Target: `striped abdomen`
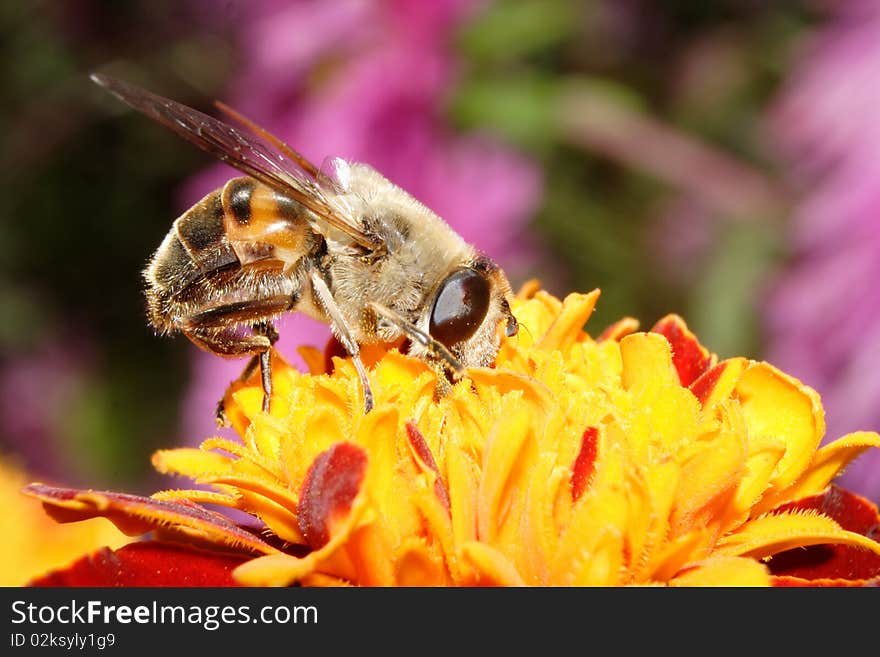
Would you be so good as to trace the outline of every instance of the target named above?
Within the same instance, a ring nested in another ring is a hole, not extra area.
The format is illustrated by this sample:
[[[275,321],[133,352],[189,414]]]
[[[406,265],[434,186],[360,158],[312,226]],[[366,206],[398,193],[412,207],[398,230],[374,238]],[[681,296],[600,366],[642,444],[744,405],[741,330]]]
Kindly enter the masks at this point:
[[[298,290],[291,287],[298,284],[295,274],[301,261],[318,251],[323,243],[322,237],[312,231],[309,221],[309,211],[299,203],[248,177],[231,179],[223,188],[209,194],[178,218],[150,262],[144,274],[147,284],[148,309],[151,323],[159,330],[173,331],[191,314],[211,307],[285,294],[297,295]]]

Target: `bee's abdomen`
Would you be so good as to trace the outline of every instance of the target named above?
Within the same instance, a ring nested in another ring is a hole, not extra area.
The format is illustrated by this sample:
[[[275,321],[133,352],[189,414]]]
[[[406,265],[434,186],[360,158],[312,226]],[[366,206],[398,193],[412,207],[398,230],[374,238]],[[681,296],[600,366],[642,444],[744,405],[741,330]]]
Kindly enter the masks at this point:
[[[242,264],[260,261],[277,261],[285,268],[290,269],[303,257],[314,252],[320,240],[312,228],[309,210],[297,201],[251,178],[242,177],[230,180],[224,187],[221,194],[221,203],[224,209],[225,233],[233,250]]]
[[[148,314],[152,325],[161,330],[172,330],[178,315],[191,305],[195,306],[203,302],[213,294],[222,280],[235,275],[241,264],[226,236],[221,190],[216,190],[206,196],[177,219],[157,250],[144,273],[147,285]]]
[[[258,183],[254,179],[243,177],[230,180],[221,191],[223,201],[228,211],[228,220],[232,222],[233,229],[247,227],[250,223],[253,214],[251,206],[251,202]]]
[[[206,275],[219,269],[238,266],[240,262],[226,235],[225,226],[225,213],[220,189],[207,196],[176,220],[174,230],[181,245],[201,273]]]
[[[251,178],[241,177],[230,180],[224,187],[209,194],[178,218],[153,257],[144,273],[150,321],[159,331],[174,331],[187,315],[201,308],[226,305],[246,298],[255,300],[263,296],[291,295],[297,297],[299,273],[305,259],[317,256],[325,246],[323,238],[312,230],[309,210],[300,203]]]

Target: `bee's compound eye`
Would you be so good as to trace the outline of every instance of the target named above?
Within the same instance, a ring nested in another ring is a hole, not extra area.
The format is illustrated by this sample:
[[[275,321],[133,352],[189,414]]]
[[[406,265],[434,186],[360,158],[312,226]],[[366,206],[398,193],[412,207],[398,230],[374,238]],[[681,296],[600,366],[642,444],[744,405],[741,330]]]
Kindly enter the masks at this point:
[[[466,340],[472,336],[485,318],[489,308],[490,296],[489,282],[483,274],[470,268],[461,268],[445,279],[435,300],[431,315],[429,330],[431,336],[448,347]]]

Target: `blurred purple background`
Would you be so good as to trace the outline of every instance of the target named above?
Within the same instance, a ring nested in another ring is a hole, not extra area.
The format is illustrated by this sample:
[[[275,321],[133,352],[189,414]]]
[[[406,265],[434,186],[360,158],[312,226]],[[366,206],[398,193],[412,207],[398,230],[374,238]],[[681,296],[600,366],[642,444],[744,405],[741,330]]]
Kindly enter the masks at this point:
[[[767,359],[819,390],[826,408],[827,434],[830,439],[859,429],[880,429],[880,204],[880,88],[877,77],[880,67],[880,4],[869,0],[838,2],[829,23],[804,43],[802,54],[775,103],[769,109],[769,118],[785,162],[784,172],[797,194],[787,235],[792,254],[773,283],[765,308],[768,331]],[[880,453],[868,453],[851,465],[844,480],[875,499],[880,498]]]

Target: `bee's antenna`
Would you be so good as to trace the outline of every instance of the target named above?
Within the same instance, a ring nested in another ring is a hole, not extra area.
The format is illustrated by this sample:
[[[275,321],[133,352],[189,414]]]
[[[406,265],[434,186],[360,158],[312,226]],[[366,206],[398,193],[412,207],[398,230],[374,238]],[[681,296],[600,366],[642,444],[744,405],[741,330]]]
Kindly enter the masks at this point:
[[[375,302],[370,302],[369,306],[376,312],[378,316],[390,322],[412,340],[426,347],[429,351],[443,360],[452,372],[456,379],[461,378],[465,373],[465,368],[443,344],[411,323],[393,310]]]

